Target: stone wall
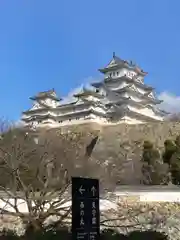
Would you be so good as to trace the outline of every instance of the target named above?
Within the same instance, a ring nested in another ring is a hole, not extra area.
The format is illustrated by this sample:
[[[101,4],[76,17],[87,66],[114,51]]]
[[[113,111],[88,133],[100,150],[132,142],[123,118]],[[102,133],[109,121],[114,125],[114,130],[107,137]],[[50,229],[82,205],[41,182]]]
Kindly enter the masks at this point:
[[[100,134],[101,141],[108,143],[113,141],[114,143],[117,139],[119,143],[120,142],[126,141],[143,140],[148,140],[154,142],[157,146],[162,147],[163,145],[164,140],[168,138],[172,138],[174,139],[179,133],[180,135],[180,122],[170,122],[166,121],[166,122],[151,123],[135,125],[120,124],[116,125],[111,125],[103,126],[96,123],[87,124],[70,126],[65,127],[61,128],[61,131],[65,132],[70,131],[86,131],[97,130],[101,133]]]

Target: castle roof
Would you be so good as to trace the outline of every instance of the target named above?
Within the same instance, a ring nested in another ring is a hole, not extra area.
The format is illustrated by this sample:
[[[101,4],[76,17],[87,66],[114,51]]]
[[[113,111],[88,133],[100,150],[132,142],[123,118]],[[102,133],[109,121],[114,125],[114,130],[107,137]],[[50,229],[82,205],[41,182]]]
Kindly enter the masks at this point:
[[[84,87],[83,88],[83,89],[77,93],[72,96],[77,97],[91,96],[89,95],[93,96],[92,95],[98,98],[102,98],[105,97],[100,94],[98,89],[97,88],[92,90],[93,89],[88,89]]]
[[[58,97],[54,89],[49,90],[40,92],[36,95],[32,97],[29,98],[32,100],[36,100],[41,99],[50,98],[54,100],[59,101],[62,99]]]
[[[154,117],[154,119],[147,115],[145,115],[141,113],[135,111],[131,109],[127,106],[122,109],[124,110],[123,112],[121,107],[120,110],[118,106],[114,106],[117,108],[116,111],[114,108],[114,113],[117,113],[118,116],[118,109],[121,111],[119,113],[123,116],[128,116],[133,118],[134,117],[138,119],[143,119],[141,120],[148,121],[146,120],[151,121],[158,121],[158,119],[155,119]]]
[[[134,63],[131,61],[124,60],[115,55],[115,53],[113,53],[113,57],[111,61],[103,68],[102,68],[98,70],[102,73],[105,73],[112,70],[116,70],[116,69],[124,67],[127,68],[134,70],[137,74],[144,76],[147,75],[147,72],[145,72],[135,63]]]
[[[103,81],[99,82],[95,82],[91,83],[92,86],[98,88],[105,84],[109,82],[115,82],[120,81],[123,79],[121,78],[126,78],[126,81],[130,83],[132,83],[141,88],[147,90],[151,90],[151,91],[155,89],[153,87],[146,84],[142,83],[139,82],[129,78],[124,75],[124,76],[117,78],[113,78],[109,77],[107,78]]]

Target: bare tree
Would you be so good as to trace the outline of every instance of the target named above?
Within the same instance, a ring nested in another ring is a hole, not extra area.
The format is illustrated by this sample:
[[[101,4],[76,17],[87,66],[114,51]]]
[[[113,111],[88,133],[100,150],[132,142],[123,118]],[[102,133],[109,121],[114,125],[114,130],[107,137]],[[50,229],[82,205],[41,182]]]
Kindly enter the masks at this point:
[[[11,215],[12,216],[21,218],[24,224],[28,224],[32,226],[35,231],[41,229],[48,218],[54,216],[58,219],[55,222],[56,226],[64,224],[63,222],[71,212],[70,206],[66,204],[70,199],[69,191],[71,186],[71,176],[97,177],[102,170],[97,162],[92,161],[91,156],[93,150],[97,142],[98,136],[96,131],[90,133],[76,132],[78,133],[73,132],[66,134],[62,134],[56,130],[42,131],[38,133],[38,141],[35,141],[35,135],[29,131],[11,129],[5,133],[0,141],[0,172],[1,176],[0,181],[0,201],[5,203],[5,207],[0,207],[1,214]],[[24,212],[20,209],[19,198],[26,204],[28,211]]]
[[[110,182],[106,185],[109,186],[114,187],[114,183],[122,185],[128,184],[132,185],[136,184],[136,185],[140,184],[141,178],[142,178],[141,167],[141,162],[140,162],[142,151],[142,146],[141,142],[137,141],[125,141],[121,143],[119,143],[116,139],[112,141],[108,144],[108,141],[101,139],[100,143],[94,151],[92,155],[92,157],[102,165],[106,172],[105,177],[109,180],[110,178]]]
[[[146,230],[160,231],[165,233],[171,237],[171,239],[179,239],[180,235],[179,234],[180,229],[179,226],[179,203],[170,203],[162,202],[150,203],[140,202],[132,198],[131,200],[122,200],[117,204],[117,208],[109,211],[103,212],[101,218],[101,227],[115,229],[121,233],[125,233],[126,234],[133,231],[148,231]]]

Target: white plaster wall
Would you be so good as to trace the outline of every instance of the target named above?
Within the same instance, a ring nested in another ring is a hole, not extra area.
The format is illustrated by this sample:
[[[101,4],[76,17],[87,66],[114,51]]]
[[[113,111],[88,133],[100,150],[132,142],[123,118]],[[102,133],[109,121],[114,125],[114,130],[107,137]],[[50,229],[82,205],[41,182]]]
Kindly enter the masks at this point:
[[[140,196],[140,201],[149,202],[158,202],[156,201],[161,202],[180,202],[180,193],[174,192],[164,192],[162,193],[156,192],[152,193],[146,193],[145,195],[145,193]]]
[[[139,113],[146,116],[159,120],[163,120],[163,118],[162,117],[155,114],[152,109],[146,108],[144,108],[140,109],[133,106],[128,105],[129,109],[131,110]]]
[[[105,73],[104,77],[107,78],[111,76],[113,79],[118,78],[124,75],[125,73],[125,69],[123,68],[119,68],[119,69],[112,71],[108,71],[110,72]]]
[[[41,101],[43,102],[49,106],[54,108],[58,106],[58,102],[50,98],[46,98],[45,101]]]
[[[105,108],[104,110],[103,108],[96,106],[98,107],[93,107],[92,105],[91,109],[97,112],[101,113],[106,114]]]
[[[128,84],[129,86],[129,82],[126,81],[122,79],[123,80],[118,80],[115,82],[110,82],[106,83],[106,86],[113,90],[116,90],[121,89],[127,86]],[[134,82],[134,84],[136,88],[139,93],[143,94],[147,93],[147,90],[144,89],[136,85],[136,82]],[[130,71],[125,70],[124,69],[124,73],[126,71],[126,73]],[[129,77],[130,79],[132,78],[130,77]]]
[[[57,116],[58,115],[58,111],[51,109],[53,110],[47,110],[36,112],[32,112],[27,114],[23,114],[22,117],[22,118],[27,119],[31,116],[31,117],[39,115],[40,116],[44,116],[48,114],[52,115],[53,116]]]
[[[125,75],[131,79],[135,76],[137,77],[136,80],[137,82],[141,82],[141,84],[144,80],[145,79],[141,76],[138,76],[136,72],[132,70],[128,69],[124,69],[124,75],[127,74]]]
[[[144,123],[143,121],[125,116],[118,121],[114,123],[107,121],[106,116],[102,117],[96,116],[95,113],[92,117],[92,115],[86,115],[86,114],[82,117],[80,118],[79,116],[76,120],[76,114],[73,114],[70,120],[68,119],[64,120],[61,122],[55,121],[51,119],[46,120],[39,123],[37,122],[33,122],[36,128],[37,127],[46,127],[44,126],[50,127],[67,126],[65,125],[81,124],[91,122],[95,122],[102,125],[116,125],[121,123],[134,124],[139,124]],[[162,118],[160,117],[155,116],[151,114],[150,109],[147,109],[147,110],[146,114],[143,112],[144,115],[150,116],[158,120],[162,120]],[[129,106],[130,109],[134,111],[138,112],[142,114],[142,112],[139,109]],[[99,108],[99,109],[94,108],[92,109],[100,112],[105,114],[103,115],[106,115],[106,113],[103,109]],[[81,113],[83,112],[81,111],[80,111]],[[45,122],[47,123],[44,123]]]
[[[91,101],[98,102],[99,100],[100,99],[94,96],[88,96],[85,98],[87,101]]]
[[[121,119],[126,121],[125,122],[125,123],[132,124],[140,124],[145,123],[143,121],[129,117],[130,116],[125,116]]]
[[[58,116],[62,116],[64,115],[77,113],[82,112],[88,110],[91,104],[90,103],[86,104],[88,103],[83,103],[81,104],[76,104],[75,106],[75,104],[71,106],[67,106],[67,108],[59,108],[57,112],[57,109],[56,112]]]
[[[50,128],[54,128],[66,126],[79,125],[89,123],[96,123],[100,125],[109,125],[111,126],[125,123],[130,124],[144,124],[144,122],[142,121],[137,120],[132,118],[126,119],[128,118],[121,118],[119,121],[115,122],[111,122],[106,119],[102,117],[101,118],[96,116],[95,117],[91,117],[91,119],[90,120],[88,115],[87,114],[87,118],[73,119],[71,121],[67,120],[63,120],[65,121],[58,123],[60,122],[48,123],[47,124],[39,123],[37,126],[37,128],[42,128],[46,127]]]
[[[139,97],[134,94],[134,95],[130,93],[126,92],[121,93],[119,95],[123,97],[132,97],[130,98],[136,102],[141,102],[142,100],[143,99]]]
[[[31,109],[32,110],[40,109],[41,108],[40,104],[36,102],[37,103],[34,103]]]
[[[111,209],[116,209],[117,205],[109,200],[100,200],[100,209],[101,211]],[[0,200],[0,208],[4,208],[3,209],[13,213],[14,212],[15,212],[14,208],[9,205],[12,204],[14,205],[14,200],[12,199],[8,199],[8,202],[6,203]],[[29,213],[27,205],[25,201],[21,199],[18,199],[17,202],[17,207],[19,211],[20,212],[25,213]],[[71,201],[68,201],[60,207],[70,207],[71,205]],[[47,210],[49,206],[49,204],[46,204],[44,209]],[[57,200],[58,199],[53,199],[52,202]],[[35,205],[33,204],[32,204],[33,206]],[[10,204],[7,203],[9,202]]]
[[[49,123],[50,124],[54,124],[56,121],[52,119],[48,119],[50,118],[43,120],[39,123],[44,124]]]
[[[140,97],[136,96],[130,95],[131,99],[135,101],[136,102],[140,103],[142,100]]]
[[[180,201],[180,192],[168,192],[170,191],[160,192],[157,191],[151,192],[125,192],[118,191],[113,194],[116,196],[114,200],[113,201],[109,200],[100,200],[100,210],[110,209],[116,207],[116,203],[120,201],[122,197],[129,197],[133,196],[138,197],[140,202],[174,202],[179,203]],[[0,200],[0,208],[11,212],[15,212],[14,208],[10,204],[14,205],[14,199],[4,199],[4,201]],[[18,199],[17,202],[17,206],[19,211],[24,213],[28,213],[28,208],[26,203],[23,199]],[[62,205],[62,207],[71,205],[71,201],[68,201],[66,204]],[[46,210],[49,206],[50,205],[46,204],[45,209]],[[54,201],[58,199],[55,199],[51,201]]]
[[[107,88],[110,88],[110,90],[115,90],[113,91],[121,89],[128,85],[126,81],[122,80],[118,80],[113,82],[108,82],[105,84]]]
[[[155,191],[147,192],[149,191],[139,192],[134,191],[128,192],[122,192],[118,191],[114,193],[117,197],[117,199],[124,196],[139,196],[139,201],[142,202],[180,202],[180,192],[174,191],[162,191],[164,192]]]
[[[134,83],[131,88],[133,88],[134,86],[135,90],[136,91],[140,93],[140,94],[144,94],[147,93],[147,90],[146,90],[142,88],[141,88]]]
[[[60,103],[50,98],[45,98],[44,100],[34,101],[33,106],[31,109],[31,110],[40,109],[45,106],[42,105],[40,104],[45,104],[49,106],[49,107],[56,108],[59,104]]]
[[[84,107],[82,106],[78,107],[80,106],[76,106],[76,108],[68,108],[64,110],[63,109],[63,113],[60,109],[59,111],[55,110],[55,111],[52,110],[44,112],[39,112],[38,115],[41,116],[45,116],[46,114],[50,114],[50,115],[55,117],[58,116],[63,116],[67,115],[72,114],[72,116],[78,113],[79,113],[83,112],[81,113],[88,111],[90,108],[90,106],[88,106],[84,105]],[[38,114],[36,113],[32,113],[31,116],[35,116]],[[30,116],[23,115],[24,118],[28,118]]]

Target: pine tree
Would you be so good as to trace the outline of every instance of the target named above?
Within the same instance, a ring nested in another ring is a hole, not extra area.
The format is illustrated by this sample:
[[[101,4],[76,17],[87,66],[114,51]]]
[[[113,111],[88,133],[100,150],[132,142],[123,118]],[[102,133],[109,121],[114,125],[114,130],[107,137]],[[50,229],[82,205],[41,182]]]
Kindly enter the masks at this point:
[[[163,162],[168,164],[170,167],[171,159],[173,155],[176,151],[176,144],[171,140],[166,140],[164,143],[164,149],[163,158]]]
[[[143,163],[142,169],[143,179],[143,183],[146,184],[151,184],[156,185],[163,184],[167,184],[169,181],[168,169],[168,165],[163,163],[159,150],[155,148],[154,147],[152,143],[148,141],[145,141],[143,147],[142,161]]]
[[[178,136],[177,137],[175,141],[175,149],[169,161],[170,169],[172,177],[172,183],[176,185],[180,185],[180,135]]]
[[[149,165],[153,165],[160,157],[159,151],[156,148],[155,150],[153,144],[149,141],[144,141],[143,148],[143,153],[142,158],[143,162],[145,162]]]

